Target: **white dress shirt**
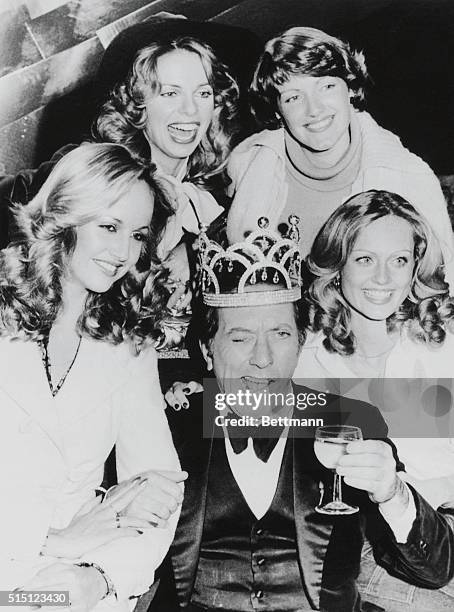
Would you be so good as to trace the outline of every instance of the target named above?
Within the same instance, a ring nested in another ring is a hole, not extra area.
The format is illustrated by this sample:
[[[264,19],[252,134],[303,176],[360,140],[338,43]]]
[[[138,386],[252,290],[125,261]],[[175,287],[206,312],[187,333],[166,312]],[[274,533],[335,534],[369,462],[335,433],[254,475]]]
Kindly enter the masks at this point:
[[[234,451],[229,439],[225,436],[225,446],[230,469],[249,507],[257,519],[261,519],[270,507],[276,492],[288,431],[286,427],[266,463],[256,456],[253,446],[253,439],[249,437],[246,449],[237,455]],[[409,495],[409,502],[404,513],[400,504],[394,499],[379,505],[380,512],[391,528],[396,538],[397,542],[402,543],[406,542],[416,516],[416,509],[413,497],[406,484]]]

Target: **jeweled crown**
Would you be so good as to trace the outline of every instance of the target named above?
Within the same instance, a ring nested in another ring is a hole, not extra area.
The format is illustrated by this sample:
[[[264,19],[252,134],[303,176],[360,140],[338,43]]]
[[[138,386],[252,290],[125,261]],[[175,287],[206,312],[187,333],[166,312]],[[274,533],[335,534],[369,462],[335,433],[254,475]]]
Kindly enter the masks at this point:
[[[224,248],[206,235],[207,226],[201,226],[199,237],[199,256],[201,292],[205,304],[216,307],[252,306],[293,302],[301,298],[301,258],[299,248],[299,218],[292,214],[289,218],[289,230],[284,236],[270,229],[268,218],[262,217],[257,221],[258,229],[250,233],[244,240]]]

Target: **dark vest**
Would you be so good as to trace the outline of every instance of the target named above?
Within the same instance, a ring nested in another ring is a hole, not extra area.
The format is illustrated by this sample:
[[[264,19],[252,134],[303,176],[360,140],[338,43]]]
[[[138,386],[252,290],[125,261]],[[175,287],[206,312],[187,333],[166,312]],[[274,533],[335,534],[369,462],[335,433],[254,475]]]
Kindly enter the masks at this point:
[[[241,612],[254,610],[296,612],[312,610],[305,594],[298,559],[295,528],[293,493],[292,443],[286,444],[276,492],[269,509],[261,519],[257,520],[247,504],[231,472],[223,440],[213,446],[207,491],[207,501],[204,528],[192,602],[202,607]]]

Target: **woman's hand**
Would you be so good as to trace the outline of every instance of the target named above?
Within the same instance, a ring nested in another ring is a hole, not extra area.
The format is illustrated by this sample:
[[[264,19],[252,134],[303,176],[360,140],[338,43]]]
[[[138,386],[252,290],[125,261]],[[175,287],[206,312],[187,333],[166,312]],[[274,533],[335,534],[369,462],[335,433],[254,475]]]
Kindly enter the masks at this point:
[[[168,288],[172,293],[168,301],[167,306],[169,310],[173,310],[179,312],[185,310],[191,302],[192,294],[189,288],[190,278],[190,268],[185,244],[179,244],[172,250],[164,262],[164,266],[169,270],[170,276],[167,284]]]
[[[142,490],[145,480],[137,476],[105,501],[98,497],[85,503],[66,528],[60,529],[50,529],[45,543],[41,552],[45,555],[70,559],[76,559],[91,550],[115,540],[126,537],[139,537],[144,529],[150,528],[150,524],[146,521],[132,516],[123,516],[122,512]]]
[[[181,313],[186,310],[190,304],[192,297],[192,293],[185,283],[181,281],[177,281],[171,284],[167,283],[167,287],[171,294],[167,302],[167,308],[172,314],[177,315]]]
[[[182,502],[183,498],[183,482],[188,477],[188,473],[184,471],[152,471],[143,472],[141,476],[146,479],[146,483],[142,486],[140,492],[129,504],[122,512],[122,515],[147,522],[148,526],[165,528],[167,525],[167,520],[177,509]],[[120,488],[124,483],[119,484]]]
[[[170,274],[170,283],[172,280],[179,281],[186,283],[190,280],[190,270],[186,247],[185,243],[181,243],[174,247],[162,264],[168,269]]]
[[[168,405],[178,412],[181,408],[186,409],[190,406],[186,396],[196,393],[203,392],[203,386],[199,383],[192,381],[186,383],[184,382],[176,381],[168,390],[165,394],[165,399]]]
[[[106,594],[106,582],[100,572],[95,567],[83,567],[72,564],[61,562],[56,562],[39,571],[26,585],[22,586],[21,590],[26,591],[69,591],[69,598],[72,612],[88,612],[93,609],[96,605]]]

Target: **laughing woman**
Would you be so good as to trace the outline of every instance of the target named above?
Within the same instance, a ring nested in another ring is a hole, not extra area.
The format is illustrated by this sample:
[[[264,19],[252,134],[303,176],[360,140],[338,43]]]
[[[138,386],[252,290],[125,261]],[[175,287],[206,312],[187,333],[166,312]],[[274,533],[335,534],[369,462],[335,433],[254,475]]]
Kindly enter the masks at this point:
[[[153,43],[138,51],[126,76],[112,88],[108,99],[102,106],[93,124],[93,135],[97,141],[126,145],[135,157],[155,164],[164,187],[175,211],[163,233],[158,253],[162,259],[168,257],[167,265],[172,271],[171,280],[183,290],[183,284],[190,278],[184,246],[177,247],[185,232],[198,233],[199,221],[208,224],[220,215],[224,208],[217,203],[225,201],[224,188],[226,183],[225,168],[232,146],[232,141],[238,130],[238,109],[239,87],[226,66],[218,60],[210,46],[193,38],[177,36],[164,41]],[[72,145],[56,153],[51,161],[44,164],[36,171],[23,171],[14,180],[14,185],[7,187],[4,199],[27,204],[30,197],[35,194],[55,163]],[[10,237],[15,235],[14,223],[9,225]]]
[[[115,86],[109,99],[102,108],[93,128],[99,140],[126,144],[136,156],[152,160],[157,166],[160,177],[164,179],[176,212],[165,233],[160,252],[165,255],[178,244],[185,230],[197,234],[199,222],[209,224],[223,211],[212,194],[221,197],[225,183],[225,167],[237,125],[238,86],[226,67],[218,60],[209,46],[190,37],[178,37],[169,41],[152,44],[138,51],[126,79]],[[171,268],[176,279],[182,273],[187,281],[188,272],[176,263]],[[178,254],[174,254],[173,260],[178,260]]]
[[[126,609],[129,598],[145,592],[173,537],[178,511],[162,529],[150,528],[154,508],[150,506],[150,515],[133,516],[132,510],[136,497],[150,495],[151,473],[114,492],[104,504],[94,494],[103,477],[104,462],[115,444],[119,480],[150,470],[179,470],[179,464],[167,425],[159,384],[154,343],[158,338],[165,293],[161,288],[155,247],[172,211],[149,167],[137,162],[125,147],[112,144],[85,144],[62,157],[30,205],[16,209],[22,241],[0,252],[0,485],[3,493],[0,511],[0,589],[69,590],[72,607],[83,610],[107,608]],[[181,471],[169,473],[169,494],[181,498]]]

